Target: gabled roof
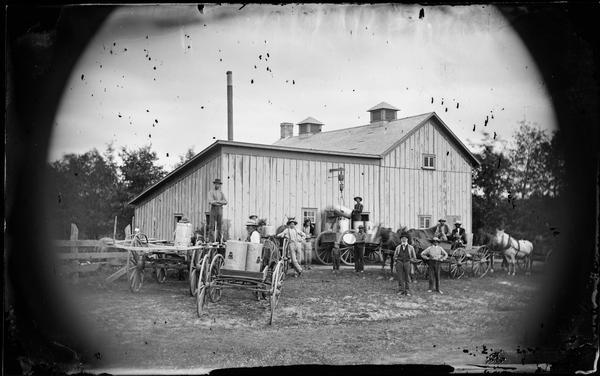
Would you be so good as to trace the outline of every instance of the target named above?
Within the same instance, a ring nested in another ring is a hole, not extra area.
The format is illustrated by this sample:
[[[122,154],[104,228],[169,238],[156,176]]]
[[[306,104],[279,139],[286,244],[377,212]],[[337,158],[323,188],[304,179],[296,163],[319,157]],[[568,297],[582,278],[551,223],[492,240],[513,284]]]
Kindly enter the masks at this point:
[[[381,109],[389,109],[399,111],[399,109],[385,102],[382,102],[377,105],[366,111],[369,112]]]
[[[382,121],[366,125],[306,135],[290,137],[278,140],[274,145],[280,146],[333,151],[338,152],[359,153],[385,155],[406,139],[411,134],[430,119],[435,118],[439,123],[444,131],[470,161],[472,165],[479,165],[479,162],[451,130],[434,112],[398,119],[388,122]]]
[[[309,117],[304,120],[298,123],[299,124],[313,124],[324,125],[323,123],[312,117]]]
[[[329,131],[308,135],[290,137],[278,140],[275,145],[281,146],[328,150],[342,152],[348,152],[382,154],[390,147],[416,127],[428,119],[433,113],[424,114],[400,119],[388,122],[379,122],[366,125]]]

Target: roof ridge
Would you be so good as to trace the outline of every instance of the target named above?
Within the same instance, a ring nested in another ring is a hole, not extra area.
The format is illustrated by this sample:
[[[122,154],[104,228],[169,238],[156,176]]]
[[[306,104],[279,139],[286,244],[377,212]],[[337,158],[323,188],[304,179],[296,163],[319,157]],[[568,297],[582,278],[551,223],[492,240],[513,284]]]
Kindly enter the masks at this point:
[[[315,134],[327,134],[335,132],[344,131],[351,129],[355,129],[359,128],[372,126],[376,125],[377,126],[381,126],[380,122],[377,122],[377,124],[370,123],[368,124],[351,127],[349,127],[338,129],[326,131],[323,131]],[[393,120],[394,121],[389,121],[388,123],[409,119],[426,115],[431,115],[435,113],[436,112],[427,112],[429,113],[424,113]],[[298,134],[297,136],[289,137],[292,138],[299,137]],[[314,133],[313,136],[315,135]]]

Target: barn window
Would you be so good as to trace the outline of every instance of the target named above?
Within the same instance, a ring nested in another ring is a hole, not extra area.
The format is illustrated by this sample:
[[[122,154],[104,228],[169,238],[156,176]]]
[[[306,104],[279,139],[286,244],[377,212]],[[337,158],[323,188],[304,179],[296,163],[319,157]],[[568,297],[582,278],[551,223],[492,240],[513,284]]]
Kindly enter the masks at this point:
[[[302,208],[302,223],[300,224],[303,224],[306,219],[310,219],[312,224],[315,224],[316,222],[316,217],[317,209],[313,208]]]
[[[419,224],[419,228],[421,228],[422,229],[431,227],[431,216],[429,215],[419,215],[418,218]]]
[[[423,157],[423,164],[422,168],[427,169],[435,169],[435,155],[429,154],[424,154]]]

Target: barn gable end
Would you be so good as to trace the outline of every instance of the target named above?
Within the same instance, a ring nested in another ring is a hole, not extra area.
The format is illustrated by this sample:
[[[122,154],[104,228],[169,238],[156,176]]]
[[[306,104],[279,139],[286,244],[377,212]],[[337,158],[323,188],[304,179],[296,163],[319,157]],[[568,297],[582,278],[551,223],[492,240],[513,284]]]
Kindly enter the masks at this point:
[[[457,219],[461,220],[465,229],[471,232],[471,168],[473,161],[448,131],[437,116],[432,116],[429,120],[421,124],[386,152],[382,159],[383,175],[382,183],[389,187],[388,205],[381,208],[381,214],[384,222],[411,227],[418,227],[426,223],[433,225],[442,217],[452,223]],[[428,158],[427,164],[431,163],[431,156],[434,160],[434,166],[426,165],[424,158]]]

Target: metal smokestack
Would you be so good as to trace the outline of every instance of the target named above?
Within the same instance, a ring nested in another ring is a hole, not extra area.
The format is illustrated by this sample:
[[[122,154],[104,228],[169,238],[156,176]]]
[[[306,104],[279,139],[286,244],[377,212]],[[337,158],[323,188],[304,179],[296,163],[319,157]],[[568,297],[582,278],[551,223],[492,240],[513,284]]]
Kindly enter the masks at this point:
[[[233,93],[232,78],[232,74],[231,70],[226,72],[227,78],[227,113],[228,135],[228,141],[233,141]]]

